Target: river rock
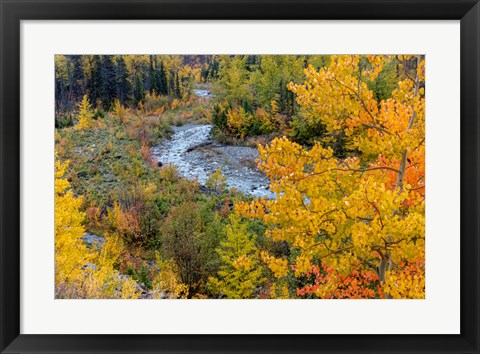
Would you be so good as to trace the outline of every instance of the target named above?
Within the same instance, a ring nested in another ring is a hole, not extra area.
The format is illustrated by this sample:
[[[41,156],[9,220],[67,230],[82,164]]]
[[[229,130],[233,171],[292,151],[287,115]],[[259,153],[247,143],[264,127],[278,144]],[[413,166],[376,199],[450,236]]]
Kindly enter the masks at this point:
[[[81,268],[82,270],[91,269],[94,271],[95,271],[97,267],[96,266],[96,265],[90,262],[89,262],[86,264]]]
[[[171,138],[152,148],[151,153],[159,162],[174,164],[181,176],[195,181],[204,186],[209,178],[220,166],[228,188],[232,188],[245,194],[264,198],[273,199],[277,196],[263,185],[269,185],[269,181],[265,174],[257,169],[255,161],[258,157],[258,151],[255,147],[223,145],[212,141],[210,134],[212,125],[187,124],[181,127],[173,127],[174,133]]]
[[[99,236],[92,233],[87,233],[81,238],[87,245],[92,246],[94,246],[100,249],[106,241],[104,237]]]

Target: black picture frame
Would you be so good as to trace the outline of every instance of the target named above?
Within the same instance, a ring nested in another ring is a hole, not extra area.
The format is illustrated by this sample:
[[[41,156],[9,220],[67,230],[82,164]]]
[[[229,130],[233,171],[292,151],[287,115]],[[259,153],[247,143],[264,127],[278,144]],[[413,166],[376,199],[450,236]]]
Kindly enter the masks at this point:
[[[261,0],[147,0],[99,1],[77,0],[0,0],[1,22],[1,52],[0,183],[1,207],[0,214],[0,248],[1,252],[0,277],[0,349],[3,353],[250,353],[479,353],[479,219],[479,124],[480,6],[477,0]],[[240,19],[315,19],[396,20],[400,19],[445,20],[452,19],[461,20],[461,335],[73,335],[20,335],[20,161],[21,157],[20,118],[20,20],[84,20],[213,19],[235,20]]]

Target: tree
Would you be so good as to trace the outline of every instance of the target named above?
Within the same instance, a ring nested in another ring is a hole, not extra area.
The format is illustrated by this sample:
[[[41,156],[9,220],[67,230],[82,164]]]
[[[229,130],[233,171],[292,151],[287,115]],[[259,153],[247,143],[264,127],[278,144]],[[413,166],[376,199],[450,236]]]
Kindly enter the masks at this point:
[[[222,263],[218,272],[218,278],[214,277],[209,278],[210,286],[215,293],[224,295],[228,298],[239,299],[246,299],[255,297],[255,293],[259,287],[265,280],[262,275],[264,271],[259,260],[259,252],[255,244],[255,239],[254,235],[248,232],[246,224],[242,223],[238,215],[232,214],[230,218],[230,224],[226,226],[227,241],[221,242],[221,246],[216,251],[220,256]]]
[[[134,96],[134,101],[135,105],[137,105],[144,99],[145,95],[144,86],[142,78],[138,75],[136,76],[135,77]]]
[[[117,97],[122,104],[124,105],[130,100],[132,88],[130,83],[128,79],[129,75],[123,56],[119,56],[117,60],[116,73],[116,79]]]
[[[219,167],[216,171],[209,176],[206,182],[206,187],[213,190],[218,193],[220,193],[226,189],[224,188],[227,188],[226,178],[221,172],[221,167]]]
[[[228,101],[233,106],[248,104],[248,105],[252,105],[255,99],[251,86],[252,82],[250,78],[251,74],[246,68],[246,63],[247,57],[245,56],[236,55],[232,57],[228,56],[221,56],[220,61],[218,74],[219,76],[219,82],[221,89],[216,94]]]
[[[69,165],[69,160],[62,164],[58,159],[55,162],[55,284],[57,296],[64,296],[69,294],[76,293],[81,286],[84,276],[82,268],[87,262],[91,261],[92,257],[87,251],[85,244],[80,239],[85,233],[83,222],[85,215],[80,209],[82,202],[82,197],[75,197],[70,187],[70,183],[63,177]]]
[[[150,94],[153,94],[154,92],[158,94],[159,90],[158,92],[157,77],[156,72],[154,64],[154,56],[152,55],[150,55],[150,60],[149,77],[150,85],[149,90]]]
[[[90,129],[93,127],[93,113],[92,108],[87,95],[84,95],[84,96],[79,106],[78,121],[78,122],[75,126],[76,131],[77,130],[81,130]]]
[[[83,225],[85,218],[85,213],[81,211],[83,196],[75,197],[68,181],[64,176],[69,164],[68,160],[63,163],[58,160],[56,153],[55,170],[55,290],[57,298],[136,298],[140,295],[131,278],[122,278],[118,272],[113,268],[122,250],[122,246],[118,237],[107,237],[107,241],[99,252],[97,249],[88,249],[81,238],[85,235],[85,229]]]
[[[76,101],[80,100],[83,96],[85,92],[84,83],[84,76],[81,57],[80,55],[73,55],[69,58],[73,64],[72,77],[72,88],[74,100]]]
[[[89,98],[91,102],[96,103],[98,99],[101,101],[105,94],[104,90],[104,86],[102,82],[102,67],[101,56],[95,55],[90,58],[91,60],[91,74],[87,83],[87,86],[89,90],[90,96]]]
[[[175,76],[175,95],[177,98],[181,98],[182,92],[178,73],[176,73]]]
[[[318,142],[309,150],[284,138],[277,138],[268,146],[259,148],[261,161],[260,167],[270,179],[272,191],[278,195],[276,200],[261,200],[248,204],[237,204],[237,210],[244,215],[260,219],[268,225],[267,236],[276,241],[284,241],[290,244],[294,255],[289,266],[284,267],[293,277],[300,278],[311,273],[314,266],[320,264],[334,269],[339,276],[329,278],[315,291],[318,297],[330,297],[333,290],[340,286],[345,288],[345,281],[355,271],[366,270],[377,272],[379,286],[383,288],[386,297],[400,296],[424,298],[425,233],[424,204],[424,93],[421,85],[424,79],[424,57],[399,56],[404,78],[398,82],[390,98],[378,101],[367,85],[377,78],[386,63],[394,58],[386,56],[368,56],[366,65],[359,65],[363,57],[355,56],[333,56],[329,65],[317,71],[311,66],[306,69],[306,82],[302,84],[290,84],[289,88],[296,94],[297,103],[311,114],[306,119],[320,119],[330,137],[343,131],[349,153],[347,158],[335,158],[332,148]]]
[[[102,58],[101,81],[102,90],[102,94],[101,99],[105,108],[108,110],[116,97],[116,90],[117,92],[116,83],[116,70],[114,64],[112,60],[112,56],[108,55],[104,55]]]
[[[168,95],[168,88],[167,77],[163,62],[161,60],[160,63],[159,67],[157,71],[157,79],[156,79],[158,87],[158,93],[162,95]]]
[[[218,230],[218,222],[215,216],[213,219],[211,213],[206,213],[200,204],[192,201],[189,201],[172,208],[168,216],[165,220],[161,228],[162,255],[164,259],[170,259],[174,261],[180,278],[182,283],[188,286],[190,295],[193,296],[198,292],[203,290],[208,277],[216,268],[218,261],[218,255],[211,251],[218,246],[218,241],[221,237],[221,230]]]

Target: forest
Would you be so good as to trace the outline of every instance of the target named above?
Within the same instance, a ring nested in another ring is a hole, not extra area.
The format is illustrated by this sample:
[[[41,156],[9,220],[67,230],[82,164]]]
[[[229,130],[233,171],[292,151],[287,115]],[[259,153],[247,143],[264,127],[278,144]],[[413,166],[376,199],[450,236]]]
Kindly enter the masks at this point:
[[[55,55],[55,299],[425,299],[425,56],[419,55]]]

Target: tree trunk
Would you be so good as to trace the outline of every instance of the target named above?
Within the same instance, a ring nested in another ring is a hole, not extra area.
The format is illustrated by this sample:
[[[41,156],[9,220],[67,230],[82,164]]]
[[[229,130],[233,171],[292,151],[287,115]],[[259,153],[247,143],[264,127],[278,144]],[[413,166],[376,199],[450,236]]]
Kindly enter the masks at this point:
[[[378,274],[380,284],[385,284],[385,276],[387,270],[391,270],[392,266],[390,251],[386,250],[384,254],[381,259],[378,269]],[[405,173],[408,154],[407,148],[402,153],[396,185],[396,189],[397,188],[403,189],[403,184]],[[412,127],[414,123],[416,117],[416,113],[414,108],[412,105],[412,112],[407,129],[407,133]],[[420,83],[419,82],[419,78],[417,72],[415,76],[414,91],[414,98],[418,96]],[[421,60],[421,56],[417,56],[417,64],[416,68],[418,69]],[[393,241],[390,234],[387,238],[388,243]],[[385,293],[385,298],[389,299],[392,298],[390,294]],[[395,215],[399,212],[396,210],[392,213]]]

